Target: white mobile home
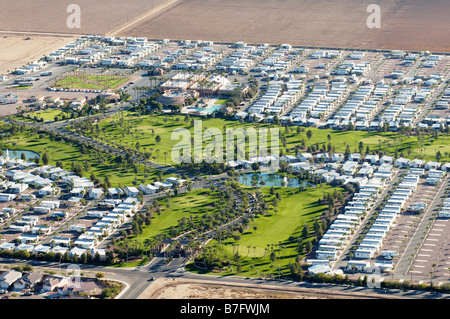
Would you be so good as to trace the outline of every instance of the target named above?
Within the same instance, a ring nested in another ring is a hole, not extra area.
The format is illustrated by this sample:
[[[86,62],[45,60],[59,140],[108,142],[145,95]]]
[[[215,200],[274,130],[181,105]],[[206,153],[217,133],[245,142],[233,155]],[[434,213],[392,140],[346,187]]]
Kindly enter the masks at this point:
[[[51,234],[51,230],[52,230],[51,226],[39,225],[35,225],[31,230],[33,235],[34,234],[42,234],[47,235]]]
[[[356,258],[367,259],[372,258],[375,252],[375,250],[359,249],[357,249],[354,254],[355,259]]]
[[[0,193],[0,202],[6,202],[11,201],[16,198],[16,195],[12,194],[10,194]]]
[[[9,231],[14,232],[19,232],[21,233],[26,232],[30,230],[30,226],[28,225],[21,225],[23,226],[15,225],[10,225],[8,229]]]
[[[74,224],[69,226],[69,230],[77,232],[83,232],[87,227],[85,225],[81,224]]]
[[[54,194],[54,188],[48,185],[46,186],[42,187],[44,188],[39,189],[38,194],[41,196],[48,196]]]
[[[91,188],[88,193],[89,198],[92,199],[99,199],[103,198],[104,193],[102,189],[100,188]]]
[[[40,237],[39,236],[39,235],[22,234],[22,235],[17,238],[22,242],[20,243],[28,244],[38,242]]]
[[[51,208],[47,207],[39,206],[35,207],[34,206],[33,211],[36,213],[42,214],[46,214],[51,211]]]
[[[69,247],[70,246],[72,241],[71,240],[70,238],[60,237],[53,237],[51,241],[51,244],[55,246]]]
[[[57,218],[63,218],[63,219],[68,217],[68,213],[66,212],[58,211],[54,211],[50,213],[50,217]]]
[[[123,189],[124,193],[128,196],[131,197],[135,197],[139,196],[140,192],[136,187],[131,186],[125,186]]]
[[[47,207],[51,209],[59,208],[60,206],[60,201],[41,201],[40,206],[43,207]]]
[[[370,270],[370,262],[366,261],[363,261],[352,260],[348,261],[346,269],[348,271],[365,272],[369,272]]]
[[[86,217],[93,218],[101,218],[105,215],[104,214],[103,212],[95,211],[89,211],[86,213]]]
[[[397,256],[398,256],[398,252],[397,251],[385,250],[384,251],[383,250],[381,254],[384,258],[389,259],[391,259]]]
[[[336,259],[337,255],[337,252],[335,251],[325,251],[317,250],[316,253],[316,258],[319,259],[327,259],[332,261]]]
[[[159,189],[159,188],[155,186],[150,184],[146,184],[146,185],[141,184],[140,186],[139,184],[139,190],[141,190],[145,195],[156,193]]]

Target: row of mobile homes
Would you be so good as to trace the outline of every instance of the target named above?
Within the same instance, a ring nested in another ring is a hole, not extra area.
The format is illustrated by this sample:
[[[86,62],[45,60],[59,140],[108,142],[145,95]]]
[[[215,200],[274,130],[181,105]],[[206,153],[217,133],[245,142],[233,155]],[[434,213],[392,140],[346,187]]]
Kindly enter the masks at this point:
[[[450,198],[446,198],[444,201],[442,206],[438,212],[438,215],[436,215],[440,218],[450,218]]]
[[[350,236],[359,228],[368,208],[376,200],[376,196],[370,196],[373,194],[377,194],[378,190],[382,185],[378,183],[374,182],[366,184],[368,186],[355,193],[351,201],[346,205],[344,213],[338,215],[320,241],[316,256],[317,259],[324,259],[335,260],[345,247],[348,242]]]
[[[404,208],[407,201],[419,183],[419,179],[417,175],[407,174],[402,181],[391,195],[386,204],[372,224],[353,256],[357,259],[369,259],[374,257],[380,251],[384,239],[386,235],[395,225],[396,218],[402,209]]]

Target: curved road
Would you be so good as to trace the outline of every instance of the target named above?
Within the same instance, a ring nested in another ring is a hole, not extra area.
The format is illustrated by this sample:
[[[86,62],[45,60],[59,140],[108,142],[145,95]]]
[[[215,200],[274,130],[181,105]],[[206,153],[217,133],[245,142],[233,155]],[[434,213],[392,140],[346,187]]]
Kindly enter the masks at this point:
[[[305,288],[310,293],[322,295],[335,295],[341,298],[347,296],[348,298],[405,299],[450,299],[450,295],[439,294],[435,294],[427,292],[374,289],[363,287],[342,286],[326,284],[315,284],[303,282],[283,281],[266,280],[255,278],[249,278],[234,276],[224,276],[200,275],[188,272],[183,269],[183,264],[185,260],[182,258],[175,258],[168,266],[164,266],[164,257],[157,257],[145,266],[132,268],[124,268],[102,267],[91,265],[78,265],[83,273],[93,278],[98,271],[104,273],[106,279],[118,281],[125,284],[125,288],[116,299],[137,299],[152,283],[151,277],[162,278],[178,278],[207,281],[216,285],[229,285],[237,284],[246,286],[246,289],[256,288],[261,289],[267,289],[272,292],[276,289],[281,292],[283,291],[297,291],[305,293]],[[22,261],[19,263],[32,265],[37,270],[54,270],[64,272],[70,264],[60,264],[56,262],[33,261]],[[7,265],[14,264],[18,264],[18,260],[10,259],[0,258],[0,264]]]

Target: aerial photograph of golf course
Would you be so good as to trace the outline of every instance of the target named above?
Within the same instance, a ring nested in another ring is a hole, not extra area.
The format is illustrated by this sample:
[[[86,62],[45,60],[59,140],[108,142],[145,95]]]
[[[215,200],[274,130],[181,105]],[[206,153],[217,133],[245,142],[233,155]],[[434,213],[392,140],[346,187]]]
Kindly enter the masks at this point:
[[[224,0],[77,1],[0,1],[0,249],[0,299],[127,299],[151,301],[170,299],[169,316],[280,315],[283,301],[341,300],[450,299],[450,177],[450,3],[445,0],[316,1]],[[210,303],[206,300],[235,300],[236,308]]]

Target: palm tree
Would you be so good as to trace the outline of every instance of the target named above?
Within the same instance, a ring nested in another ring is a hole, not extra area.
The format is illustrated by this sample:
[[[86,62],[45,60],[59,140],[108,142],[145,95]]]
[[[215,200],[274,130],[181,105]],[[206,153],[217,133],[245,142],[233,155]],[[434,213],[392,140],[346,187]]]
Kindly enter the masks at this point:
[[[264,259],[265,260],[266,255],[269,249],[270,244],[267,244],[267,247],[265,248]]]
[[[438,264],[434,263],[432,264],[433,272],[433,276],[435,274],[437,265]]]

